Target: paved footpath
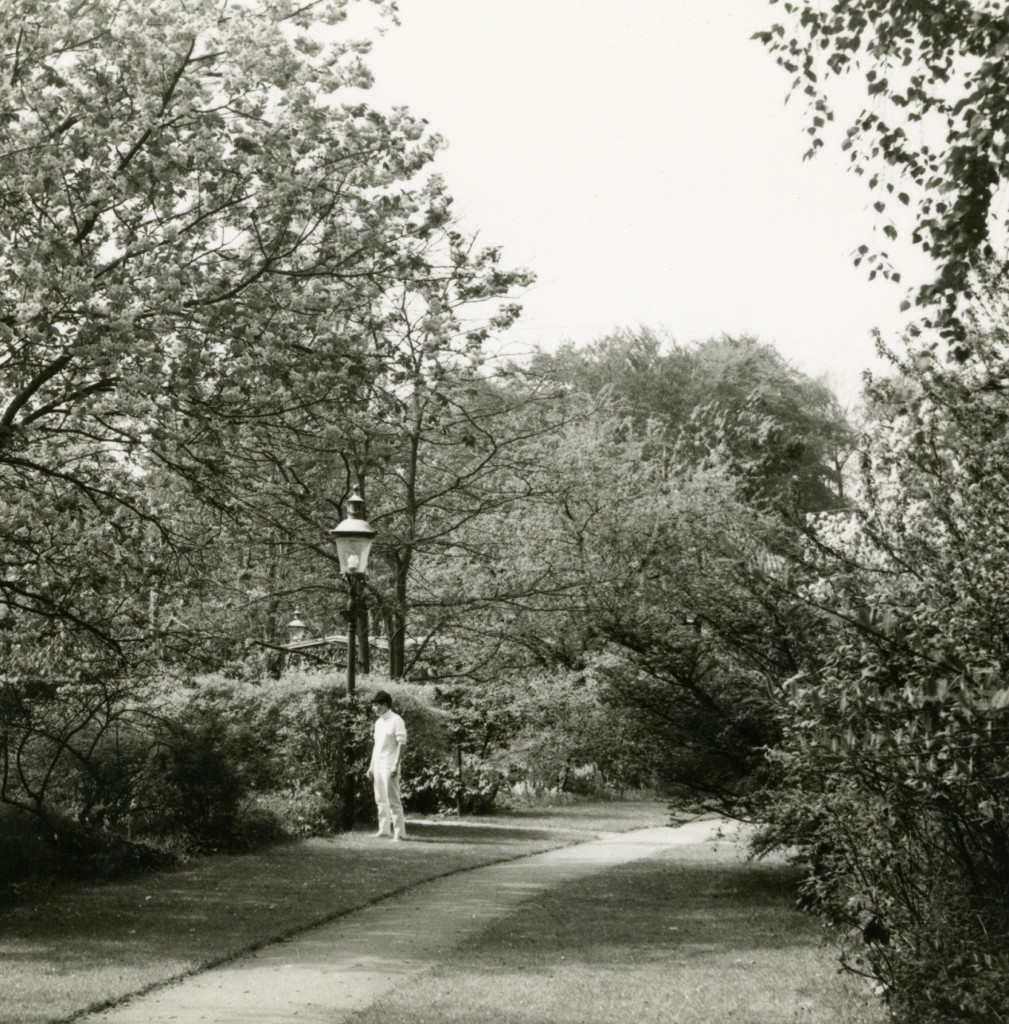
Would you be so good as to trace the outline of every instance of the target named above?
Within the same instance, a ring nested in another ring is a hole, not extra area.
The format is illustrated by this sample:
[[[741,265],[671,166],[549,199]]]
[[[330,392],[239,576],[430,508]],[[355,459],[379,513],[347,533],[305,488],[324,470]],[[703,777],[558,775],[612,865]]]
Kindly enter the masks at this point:
[[[609,835],[598,840],[467,871],[428,882],[284,941],[80,1020],[92,1024],[336,1024],[419,973],[439,963],[446,955],[543,890],[655,854],[671,846],[700,843],[712,838],[721,823],[709,820]]]

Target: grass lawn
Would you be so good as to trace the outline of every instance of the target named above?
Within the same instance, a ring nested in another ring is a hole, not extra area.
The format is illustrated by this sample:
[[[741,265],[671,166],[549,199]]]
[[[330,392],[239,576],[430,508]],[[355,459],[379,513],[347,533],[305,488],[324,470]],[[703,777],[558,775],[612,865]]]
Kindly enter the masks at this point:
[[[669,814],[662,802],[584,805],[486,818],[416,824],[413,842],[395,845],[357,833],[284,845],[253,854],[202,858],[176,870],[158,872],[115,883],[59,886],[0,912],[0,1024],[50,1024],[232,957],[440,875],[592,838],[596,832],[668,824]]]
[[[712,852],[711,845],[673,849],[655,859],[641,861],[552,890],[485,932],[480,941],[459,951],[416,983],[393,993],[351,1019],[354,1024],[618,1024],[711,1024],[734,1020],[744,1024],[883,1024],[885,1013],[860,982],[838,974],[832,951],[822,945],[819,926],[793,909],[788,867],[745,863],[727,845]]]
[[[604,1024],[700,1024],[733,1019],[748,1024],[879,1024],[884,1017],[862,989],[837,974],[831,950],[820,946],[818,926],[792,909],[787,867],[745,864],[730,844],[675,847],[656,859],[636,862],[541,894],[437,968],[354,1018],[355,1024],[541,1024]],[[522,810],[489,818],[418,822],[411,826],[413,842],[394,844],[359,833],[289,844],[249,855],[202,858],[184,867],[115,883],[60,886],[0,913],[0,1024],[53,1024],[290,935],[431,878],[588,839],[600,833],[669,823],[663,803],[627,803]]]

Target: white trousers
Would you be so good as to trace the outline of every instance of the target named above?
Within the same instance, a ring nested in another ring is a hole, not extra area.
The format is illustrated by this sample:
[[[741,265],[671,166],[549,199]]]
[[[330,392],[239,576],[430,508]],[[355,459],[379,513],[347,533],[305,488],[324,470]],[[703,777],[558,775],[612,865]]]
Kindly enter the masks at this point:
[[[400,791],[400,782],[399,775],[389,768],[376,768],[373,773],[374,793],[378,814],[378,831],[384,833],[392,832],[399,836],[405,836],[405,820]]]

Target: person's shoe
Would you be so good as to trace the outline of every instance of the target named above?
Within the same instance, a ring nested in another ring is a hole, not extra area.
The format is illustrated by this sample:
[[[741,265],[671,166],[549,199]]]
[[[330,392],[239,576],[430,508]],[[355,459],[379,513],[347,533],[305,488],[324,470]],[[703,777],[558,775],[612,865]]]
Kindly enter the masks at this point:
[[[371,838],[389,838],[391,834],[380,830],[371,834]]]
[[[401,834],[394,834],[392,838],[395,841],[404,841],[406,837]]]

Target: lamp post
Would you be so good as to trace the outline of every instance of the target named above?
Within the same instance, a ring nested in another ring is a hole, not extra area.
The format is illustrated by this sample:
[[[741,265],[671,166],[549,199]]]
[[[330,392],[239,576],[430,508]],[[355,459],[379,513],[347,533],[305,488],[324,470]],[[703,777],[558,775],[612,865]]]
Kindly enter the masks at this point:
[[[356,664],[357,628],[370,548],[376,532],[364,518],[364,501],[355,493],[347,501],[348,514],[333,531],[342,574],[347,582],[349,591],[348,618],[347,696],[352,696],[355,690],[356,674]]]

